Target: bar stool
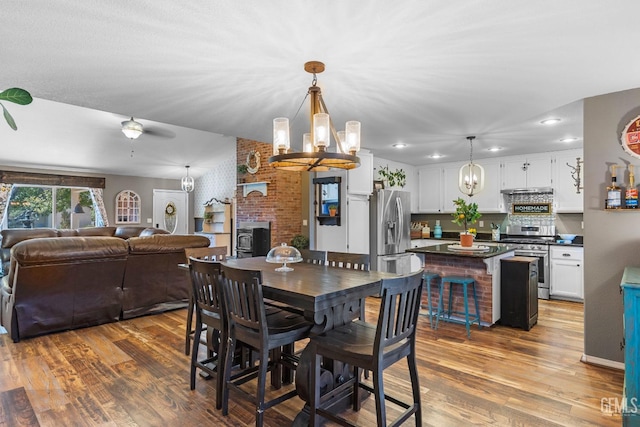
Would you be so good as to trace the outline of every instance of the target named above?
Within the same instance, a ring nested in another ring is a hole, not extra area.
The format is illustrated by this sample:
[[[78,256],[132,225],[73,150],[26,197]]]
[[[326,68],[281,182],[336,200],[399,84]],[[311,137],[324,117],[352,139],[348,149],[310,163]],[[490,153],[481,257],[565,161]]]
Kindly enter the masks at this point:
[[[456,276],[446,276],[442,278],[439,289],[440,291],[436,323],[436,329],[437,329],[439,321],[442,315],[443,320],[451,321],[451,315],[454,314],[465,315],[465,324],[468,338],[470,338],[470,325],[476,321],[480,330],[481,327],[478,302],[475,287],[475,281],[472,277]],[[452,285],[454,284],[463,285],[463,290],[464,312],[460,312],[452,311]],[[449,295],[448,302],[447,319],[444,318],[443,305],[443,297],[444,287],[447,282],[449,283]],[[468,303],[468,286],[471,285],[472,287],[475,310],[474,316],[470,317]]]
[[[424,282],[427,289],[428,305],[427,307],[429,314],[430,325],[433,330],[434,326],[433,320],[436,315],[433,309],[431,295],[431,287],[432,281],[434,282],[438,279],[440,279],[440,275],[434,272],[424,271],[423,278]],[[425,308],[423,305],[421,308]]]

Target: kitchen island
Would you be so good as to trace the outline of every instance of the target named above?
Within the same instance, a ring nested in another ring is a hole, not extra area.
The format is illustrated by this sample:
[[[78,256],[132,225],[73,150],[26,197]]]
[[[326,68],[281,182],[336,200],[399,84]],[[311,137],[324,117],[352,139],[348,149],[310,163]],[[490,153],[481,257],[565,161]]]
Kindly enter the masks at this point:
[[[425,271],[436,273],[441,277],[448,276],[466,276],[474,278],[476,282],[476,294],[479,302],[481,323],[486,326],[492,325],[500,319],[500,259],[514,256],[514,247],[510,245],[491,243],[478,243],[474,244],[473,250],[465,250],[457,244],[449,243],[410,249],[406,251],[418,254],[423,259]],[[453,302],[453,311],[463,311],[463,300],[461,287],[454,285]],[[439,280],[431,285],[431,294],[434,311],[437,310],[437,306],[439,294]],[[448,298],[448,285],[444,292],[443,303],[446,309]],[[427,292],[422,292],[423,306],[427,308]]]

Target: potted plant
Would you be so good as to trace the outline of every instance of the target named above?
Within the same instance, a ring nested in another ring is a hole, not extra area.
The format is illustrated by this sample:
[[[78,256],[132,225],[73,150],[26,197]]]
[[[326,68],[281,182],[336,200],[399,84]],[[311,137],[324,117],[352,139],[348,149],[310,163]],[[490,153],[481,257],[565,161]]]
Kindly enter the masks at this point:
[[[452,223],[463,226],[464,231],[460,233],[460,242],[461,246],[469,247],[472,246],[476,228],[469,228],[469,225],[477,222],[481,215],[478,211],[478,207],[477,203],[466,203],[461,197],[453,201],[456,208],[456,211],[452,214],[453,218]]]
[[[11,88],[0,92],[0,100],[7,101],[15,103],[19,105],[26,105],[32,103],[32,98],[29,92],[23,89],[19,88]],[[0,105],[2,108],[6,122],[13,130],[17,130],[17,126],[13,118],[1,102]]]
[[[390,171],[389,166],[384,166],[386,167],[381,167],[378,171],[379,175],[385,183],[385,187],[391,188],[397,186],[403,188],[406,183],[406,174],[403,169],[397,169],[394,171]]]
[[[337,205],[333,204],[332,204],[328,206],[329,214],[331,217],[336,216],[337,210]]]
[[[291,242],[291,246],[292,246],[299,250],[304,249],[308,249],[309,245],[309,239],[308,237],[304,235],[299,234],[294,236]]]
[[[204,213],[204,223],[209,224],[211,224],[213,219],[214,214],[215,213],[211,211],[207,211],[205,212]]]
[[[238,183],[244,183],[245,177],[244,179],[244,175],[248,172],[248,167],[247,165],[243,163],[244,164],[239,164],[237,165],[237,169]]]

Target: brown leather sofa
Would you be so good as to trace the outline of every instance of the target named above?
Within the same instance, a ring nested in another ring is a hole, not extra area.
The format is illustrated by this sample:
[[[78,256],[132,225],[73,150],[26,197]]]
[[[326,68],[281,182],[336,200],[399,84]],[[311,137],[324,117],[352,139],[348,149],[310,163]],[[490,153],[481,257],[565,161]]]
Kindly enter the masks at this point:
[[[189,293],[188,275],[178,269],[177,264],[184,261],[184,248],[205,247],[211,242],[204,236],[159,234],[153,229],[134,230],[129,227],[111,230],[105,227],[98,230],[82,229],[79,235],[62,233],[61,237],[39,237],[22,239],[27,233],[14,233],[28,230],[3,230],[2,251],[13,239],[8,274],[2,278],[0,293],[0,321],[15,342],[23,338],[59,331],[100,324],[187,306]]]

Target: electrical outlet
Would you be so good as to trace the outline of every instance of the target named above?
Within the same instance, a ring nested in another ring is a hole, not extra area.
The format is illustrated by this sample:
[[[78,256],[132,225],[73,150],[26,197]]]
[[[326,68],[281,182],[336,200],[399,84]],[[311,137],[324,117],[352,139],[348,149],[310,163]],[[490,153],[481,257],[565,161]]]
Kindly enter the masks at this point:
[[[479,226],[480,228],[484,227],[484,221],[480,220],[479,222]]]
[[[149,224],[153,223],[152,222],[152,218],[147,218],[146,222]]]
[[[308,223],[307,219],[303,219],[302,224],[303,226],[307,226],[308,224]]]
[[[584,223],[585,222],[581,221],[581,228],[584,229]]]

